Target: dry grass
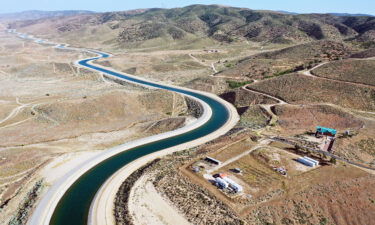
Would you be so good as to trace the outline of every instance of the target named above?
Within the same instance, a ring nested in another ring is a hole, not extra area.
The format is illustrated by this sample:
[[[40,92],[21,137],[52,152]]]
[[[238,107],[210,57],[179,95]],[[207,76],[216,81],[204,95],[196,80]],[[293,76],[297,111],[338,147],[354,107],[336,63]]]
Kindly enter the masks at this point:
[[[326,64],[312,71],[314,75],[327,78],[338,80],[346,81],[371,85],[375,85],[375,78],[374,74],[375,66],[375,60],[343,60],[341,61],[337,61]]]
[[[0,57],[0,104],[0,120],[4,119],[15,109],[23,104],[28,104],[0,124],[0,205],[4,204],[1,215],[0,220],[5,221],[9,219],[30,187],[32,181],[40,176],[38,166],[49,161],[62,154],[81,151],[106,149],[139,138],[178,128],[184,124],[184,118],[174,118],[180,114],[186,114],[186,106],[181,96],[161,91],[151,91],[131,85],[121,85],[104,81],[100,75],[86,70],[75,68],[71,62],[88,56],[79,52],[57,50],[49,46],[44,46],[17,38],[9,34],[0,33],[0,49],[4,55]]]
[[[311,103],[332,103],[346,108],[350,108],[368,111],[375,111],[375,89],[350,85],[344,83],[319,79],[297,74],[290,74],[253,84],[250,87],[256,90],[262,91],[285,100],[290,103],[302,104]]]
[[[219,149],[213,153],[208,155],[221,161],[223,161],[222,162],[231,158],[242,153],[243,152],[247,151],[253,147],[255,143],[249,138],[246,138],[246,139],[235,142],[234,143]]]

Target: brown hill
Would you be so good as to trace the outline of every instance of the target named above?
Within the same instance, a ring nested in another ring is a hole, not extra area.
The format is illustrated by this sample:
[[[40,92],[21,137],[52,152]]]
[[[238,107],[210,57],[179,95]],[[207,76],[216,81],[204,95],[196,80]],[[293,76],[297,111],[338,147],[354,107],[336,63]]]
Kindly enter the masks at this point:
[[[74,35],[84,34],[91,39],[99,39],[102,44],[123,46],[130,43],[135,43],[158,39],[167,40],[186,40],[207,38],[222,42],[231,42],[239,40],[246,40],[269,43],[297,43],[309,41],[326,39],[343,40],[356,37],[375,29],[372,17],[341,17],[328,14],[316,14],[292,15],[269,11],[259,11],[242,8],[237,8],[214,5],[194,5],[183,8],[163,9],[152,9],[144,10],[106,13],[87,15],[76,15],[68,17],[14,22],[8,26],[37,34],[43,34],[53,37],[60,37],[65,38]],[[83,41],[81,43],[88,43]]]
[[[313,74],[317,76],[324,77],[332,79],[346,81],[371,85],[375,86],[375,76],[373,72],[375,69],[375,60],[343,60],[341,61],[337,61],[326,64],[312,71]]]
[[[290,103],[302,104],[313,103],[332,103],[344,107],[362,110],[371,111],[375,111],[375,89],[363,87],[355,85],[349,85],[345,83],[337,81],[332,81],[316,78],[306,77],[308,76],[293,73],[253,84],[251,88],[280,98]]]
[[[349,57],[354,58],[366,58],[375,57],[375,48],[370,49],[359,52],[355,53]]]
[[[220,76],[233,77],[245,77],[253,79],[261,79],[273,76],[281,75],[306,68],[312,67],[314,65],[318,62],[330,60],[334,60],[348,57],[353,50],[345,44],[332,41],[322,40],[324,41],[317,41],[290,47],[275,51],[262,53],[248,57],[240,61],[237,66],[219,73]]]
[[[356,118],[352,115],[348,113],[342,111],[334,107],[327,105],[305,105],[301,106],[289,105],[278,105],[273,108],[273,112],[279,117],[278,123],[280,126],[288,131],[288,134],[293,133],[298,134],[298,132],[302,133],[308,130],[314,130],[317,124],[327,127],[334,127],[340,131],[344,131],[349,129],[356,130],[360,129],[363,125],[363,122]]]

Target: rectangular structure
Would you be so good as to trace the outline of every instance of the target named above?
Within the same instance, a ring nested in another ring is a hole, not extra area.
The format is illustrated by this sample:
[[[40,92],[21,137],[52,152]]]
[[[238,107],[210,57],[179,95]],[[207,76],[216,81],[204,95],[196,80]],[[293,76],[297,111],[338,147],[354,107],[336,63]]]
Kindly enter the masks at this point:
[[[318,161],[306,156],[303,157],[303,158],[315,164],[314,165],[314,166],[318,166],[319,165],[319,161]]]
[[[220,165],[221,163],[222,162],[211,157],[207,157],[206,156],[205,161],[207,161],[216,165]]]
[[[306,158],[301,157],[297,159],[298,163],[299,161],[300,163],[310,167],[315,167],[315,163],[314,163],[310,161],[305,159]]]

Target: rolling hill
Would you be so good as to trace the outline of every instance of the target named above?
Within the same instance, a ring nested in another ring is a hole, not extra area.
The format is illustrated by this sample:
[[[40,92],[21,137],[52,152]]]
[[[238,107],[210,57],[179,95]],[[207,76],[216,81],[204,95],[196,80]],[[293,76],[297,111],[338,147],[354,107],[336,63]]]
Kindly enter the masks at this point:
[[[248,9],[214,5],[192,5],[183,8],[163,9],[158,8],[129,11],[79,15],[74,15],[62,18],[42,19],[27,21],[18,21],[10,23],[8,27],[19,29],[33,33],[44,34],[54,37],[69,37],[73,35],[97,36],[100,31],[106,33],[99,40],[103,44],[122,46],[131,44],[148,42],[157,40],[170,41],[189,40],[206,38],[220,42],[251,41],[266,43],[300,43],[327,39],[339,41],[348,40],[354,40],[360,42],[374,41],[375,17],[367,16],[337,16],[329,14],[290,14],[268,11],[260,11]]]

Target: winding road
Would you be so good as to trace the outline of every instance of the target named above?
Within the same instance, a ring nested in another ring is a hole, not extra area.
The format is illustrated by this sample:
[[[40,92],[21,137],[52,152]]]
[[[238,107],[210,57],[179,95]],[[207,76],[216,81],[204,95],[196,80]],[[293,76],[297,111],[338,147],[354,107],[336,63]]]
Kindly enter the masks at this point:
[[[375,86],[373,85],[361,83],[360,82],[348,81],[337,79],[320,76],[313,74],[312,71],[329,63],[332,63],[329,61],[327,62],[323,62],[312,68],[307,70],[299,71],[299,74],[301,74],[309,77],[331,81],[348,84],[350,85],[354,85],[367,88],[374,88]],[[350,58],[348,59],[355,60],[374,60],[373,56],[372,58],[356,59]]]
[[[178,151],[199,145],[214,139],[226,133],[240,120],[236,110],[231,104],[212,94],[180,87],[153,82],[134,76],[118,72],[102,66],[91,64],[96,60],[110,57],[110,54],[94,50],[70,48],[63,44],[56,44],[35,38],[26,34],[18,33],[13,29],[8,32],[17,33],[19,37],[35,41],[36,43],[52,45],[56,48],[89,52],[98,56],[77,61],[75,65],[88,69],[119,79],[132,83],[150,88],[162,89],[178,93],[195,100],[203,108],[203,114],[193,123],[173,131],[141,139],[106,150],[102,153],[84,162],[70,171],[63,177],[51,186],[48,191],[41,199],[28,222],[29,225],[46,225],[50,224],[57,225],[112,224],[114,219],[106,213],[108,207],[98,208],[92,205],[93,200],[98,198],[98,192],[104,183],[108,183],[117,171],[124,171],[128,174],[151,160],[174,151]],[[112,209],[113,202],[109,202],[109,209]],[[132,164],[135,160],[139,164]],[[111,210],[109,214],[114,214]]]

